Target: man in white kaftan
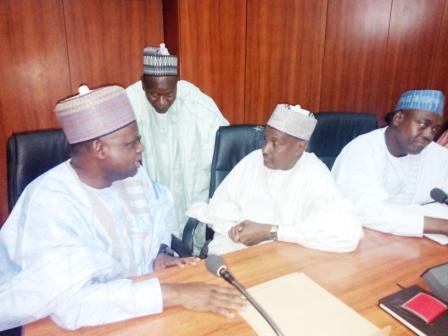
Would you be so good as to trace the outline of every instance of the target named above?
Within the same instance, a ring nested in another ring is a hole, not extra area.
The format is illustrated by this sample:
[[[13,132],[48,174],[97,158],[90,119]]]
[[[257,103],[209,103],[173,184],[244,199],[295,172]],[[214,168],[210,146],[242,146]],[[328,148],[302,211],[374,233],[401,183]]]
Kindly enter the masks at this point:
[[[22,194],[0,233],[0,330],[16,327],[50,315],[57,324],[68,329],[98,325],[161,312],[165,308],[179,305],[189,309],[212,311],[229,317],[244,304],[237,290],[200,283],[187,284],[161,283],[157,279],[146,276],[150,272],[177,265],[194,264],[195,258],[177,259],[160,251],[161,244],[170,244],[172,228],[175,224],[174,205],[170,192],[160,184],[151,181],[140,164],[143,149],[132,109],[124,89],[115,85],[85,92],[60,102],[55,108],[55,112],[71,146],[71,159],[57,166],[30,183]]]
[[[444,96],[440,91],[426,90],[412,90],[402,94],[388,126],[360,136],[347,144],[335,161],[332,172],[344,195],[352,200],[362,213],[363,226],[397,235],[421,237],[425,233],[444,233],[448,231],[448,206],[441,204],[425,204],[431,201],[430,193],[433,188],[448,190],[448,150],[431,141],[441,125],[444,106]]]
[[[178,234],[182,235],[182,230],[187,220],[185,212],[190,205],[196,202],[208,200],[211,164],[213,153],[216,131],[221,126],[228,125],[227,121],[223,116],[212,99],[203,93],[196,86],[186,81],[177,81],[177,56],[169,55],[167,50],[162,44],[161,48],[144,48],[144,73],[141,80],[128,87],[127,92],[136,116],[137,122],[145,149],[143,157],[143,164],[151,178],[167,186],[172,193],[175,201]],[[204,227],[201,227],[198,239],[203,243]]]
[[[188,214],[210,225],[215,232],[214,240],[210,243],[209,252],[221,254],[268,240],[278,240],[296,243],[310,248],[334,252],[347,252],[355,249],[362,235],[362,231],[359,218],[350,201],[344,199],[340,194],[327,167],[313,154],[304,151],[314,128],[316,122],[313,116],[308,116],[309,112],[289,105],[278,105],[270,119],[266,128],[265,142],[262,149],[256,150],[248,155],[239,162],[219,186],[208,204],[196,204],[188,210]],[[258,223],[256,229],[250,231],[251,237],[243,237],[245,232],[256,224],[252,223]]]
[[[13,277],[6,283],[0,277],[0,325],[5,328],[27,323],[51,314],[52,319],[61,326],[68,329],[75,329],[83,326],[103,324],[140,316],[162,312],[163,305],[160,285],[157,278],[135,283],[129,277],[152,272],[153,264],[161,244],[170,244],[170,230],[174,222],[174,207],[172,199],[166,188],[149,180],[142,167],[136,175],[125,180],[116,182],[110,188],[100,189],[91,188],[82,183],[68,160],[35,180],[24,191],[0,233],[0,245],[4,246],[12,264],[21,266],[16,272],[3,274],[0,270],[2,277]]]

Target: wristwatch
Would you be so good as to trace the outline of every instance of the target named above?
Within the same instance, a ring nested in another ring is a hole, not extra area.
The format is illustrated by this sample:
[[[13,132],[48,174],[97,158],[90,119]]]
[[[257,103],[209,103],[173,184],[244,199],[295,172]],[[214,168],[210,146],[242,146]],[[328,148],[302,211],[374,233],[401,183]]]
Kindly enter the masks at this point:
[[[270,231],[269,239],[275,241],[277,241],[278,237],[278,226],[276,225],[272,225]]]

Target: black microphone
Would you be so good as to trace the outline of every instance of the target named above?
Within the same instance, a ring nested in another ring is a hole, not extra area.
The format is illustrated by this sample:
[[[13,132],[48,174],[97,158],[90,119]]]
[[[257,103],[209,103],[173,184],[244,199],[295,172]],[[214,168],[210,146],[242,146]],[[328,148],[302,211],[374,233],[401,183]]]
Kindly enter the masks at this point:
[[[430,197],[434,200],[432,201],[426,202],[421,204],[421,205],[425,205],[434,203],[439,202],[437,203],[447,204],[448,206],[448,195],[442,190],[438,188],[435,188],[430,191]]]
[[[429,194],[433,200],[439,203],[441,203],[448,204],[448,195],[443,190],[438,188],[434,188]]]
[[[430,195],[432,199],[436,202],[446,204],[448,204],[448,195],[442,190],[438,188],[435,188],[431,190]]]
[[[283,336],[283,334],[279,328],[271,318],[255,300],[238,281],[234,278],[232,274],[228,271],[224,261],[221,257],[217,255],[209,254],[206,260],[206,267],[209,272],[215,275],[224,279],[236,288],[247,299],[266,321],[269,324],[276,334],[276,335]]]

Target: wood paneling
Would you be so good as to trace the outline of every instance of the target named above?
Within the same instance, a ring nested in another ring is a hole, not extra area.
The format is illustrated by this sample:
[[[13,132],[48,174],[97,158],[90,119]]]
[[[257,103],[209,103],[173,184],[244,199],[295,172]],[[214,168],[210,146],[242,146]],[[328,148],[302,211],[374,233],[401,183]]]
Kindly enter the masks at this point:
[[[52,110],[56,101],[76,92],[79,85],[85,83],[93,87],[110,83],[127,85],[139,79],[142,68],[142,50],[145,45],[156,45],[165,39],[170,50],[180,55],[180,76],[196,85],[214,99],[230,123],[265,123],[276,104],[281,102],[298,103],[312,111],[338,110],[374,112],[381,120],[385,112],[392,109],[400,93],[410,88],[436,88],[448,92],[448,0],[146,0],[1,0],[0,5],[0,82],[0,141],[4,144],[12,132],[57,126]],[[6,219],[6,182],[5,149],[0,151],[0,220]]]
[[[448,96],[448,1],[445,1],[445,6],[444,11],[443,18],[438,38],[437,49],[435,56],[432,60],[434,64],[432,74],[430,87],[436,89],[442,90]],[[445,108],[445,120],[448,120],[448,115],[447,108]]]
[[[391,13],[390,25],[386,61],[383,99],[379,103],[385,113],[394,108],[399,95],[406,90],[431,88],[431,78],[434,67],[434,55],[436,55],[442,17],[446,0],[394,0]]]
[[[57,123],[52,112],[56,101],[70,93],[70,84],[66,48],[64,22],[62,4],[60,0],[37,1],[33,0],[1,0],[0,5],[0,120],[1,127],[0,140],[1,145],[0,156],[1,163],[0,176],[0,219],[2,224],[7,216],[6,157],[6,140],[14,132],[44,128],[56,127]]]
[[[163,39],[162,5],[161,0],[78,0],[74,1],[60,0],[1,0],[0,5],[0,83],[0,140],[3,145],[0,151],[0,219],[2,224],[7,216],[6,167],[6,138],[14,132],[58,127],[52,111],[57,101],[75,93],[82,82],[94,87],[114,82],[125,86],[139,79],[142,71],[142,51],[145,45],[160,43]]]
[[[128,1],[124,0],[64,0],[65,17],[66,23],[68,52],[70,67],[72,92],[76,93],[79,85],[84,83],[92,87],[114,83],[126,86],[139,79],[142,72],[142,50],[147,45],[157,45],[163,40],[162,7],[160,0],[153,0],[149,1],[139,0]]]
[[[390,11],[392,0],[329,0],[325,46],[325,54],[323,64],[322,91],[320,106],[321,111],[354,111],[377,113],[381,107],[378,103],[381,99],[380,89],[384,83],[384,69],[389,23]]]
[[[171,54],[179,55],[179,11],[178,13],[179,5],[179,0],[163,0],[163,17],[164,39],[165,43]]]
[[[224,116],[232,123],[244,123],[244,98],[245,92],[244,88],[245,66],[246,32],[246,0],[183,0],[178,2],[179,30],[180,77],[197,85],[201,90],[214,99]]]
[[[247,21],[246,78],[245,121],[251,123],[265,123],[272,112],[277,103],[284,103],[299,104],[308,109],[315,111],[319,109],[319,103],[321,80],[321,70],[323,56],[327,6],[327,0],[248,0]]]

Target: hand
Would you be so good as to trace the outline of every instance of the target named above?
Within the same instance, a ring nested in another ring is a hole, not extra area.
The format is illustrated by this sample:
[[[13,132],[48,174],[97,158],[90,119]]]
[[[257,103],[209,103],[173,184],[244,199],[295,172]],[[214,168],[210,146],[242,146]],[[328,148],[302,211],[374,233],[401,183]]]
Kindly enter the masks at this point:
[[[165,269],[171,267],[177,266],[182,268],[186,265],[193,265],[195,266],[199,260],[199,259],[195,257],[179,258],[170,256],[164,253],[159,253],[155,259],[154,262],[154,270],[156,271]]]
[[[235,242],[239,242],[249,246],[254,245],[266,240],[270,240],[270,235],[271,225],[267,224],[262,224],[254,222],[249,220],[245,220],[230,229],[228,233],[231,240]]]
[[[196,282],[197,283],[175,284],[161,284],[164,304],[165,307],[180,305],[187,309],[198,311],[210,311],[224,316],[228,318],[234,318],[235,314],[235,311],[245,307],[247,303],[246,299],[235,289],[230,287],[226,287]]]

